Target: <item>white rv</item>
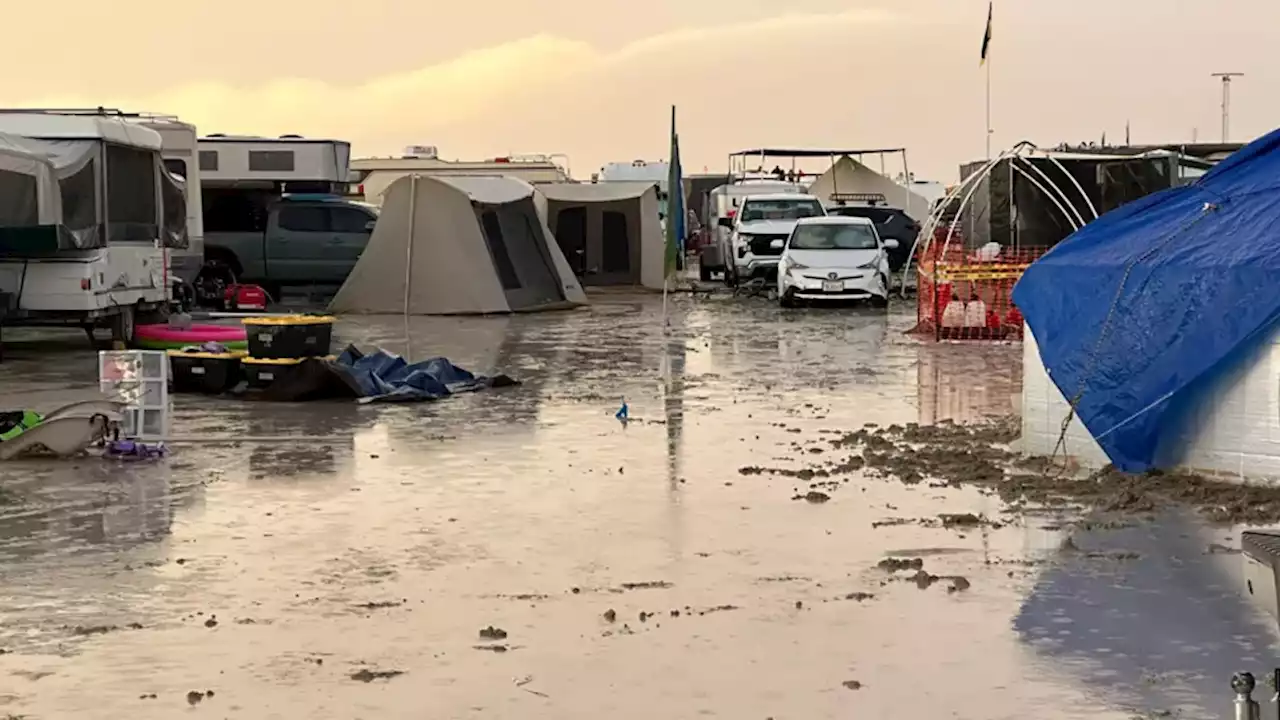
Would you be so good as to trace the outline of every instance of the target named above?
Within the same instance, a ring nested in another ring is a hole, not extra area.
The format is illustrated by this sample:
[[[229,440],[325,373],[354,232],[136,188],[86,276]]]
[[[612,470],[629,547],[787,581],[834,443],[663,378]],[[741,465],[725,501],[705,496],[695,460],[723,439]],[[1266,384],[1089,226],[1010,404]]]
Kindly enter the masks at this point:
[[[314,139],[291,135],[274,138],[214,134],[198,139],[198,157],[201,180],[203,187],[257,187],[270,188],[278,192],[324,193],[340,194],[345,191],[350,167],[350,143],[331,139]]]
[[[186,213],[182,185],[165,170],[161,157],[162,140],[158,132],[116,115],[14,110],[0,112],[0,133],[6,133],[0,175],[9,182],[0,185],[0,291],[5,313],[3,324],[78,325],[90,331],[98,324],[110,325],[115,340],[131,341],[135,319],[163,310],[169,298],[165,248],[179,247],[186,242]]]

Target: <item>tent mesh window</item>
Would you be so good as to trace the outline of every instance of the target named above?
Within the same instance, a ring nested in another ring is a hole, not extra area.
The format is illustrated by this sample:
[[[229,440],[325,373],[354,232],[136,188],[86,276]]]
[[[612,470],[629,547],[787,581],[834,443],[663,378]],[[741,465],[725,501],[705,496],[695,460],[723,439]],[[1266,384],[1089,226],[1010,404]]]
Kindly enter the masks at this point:
[[[107,242],[154,241],[157,236],[157,198],[155,194],[157,165],[154,154],[148,151],[109,144],[106,151],[107,162]]]
[[[96,181],[98,170],[98,160],[91,160],[80,170],[74,174],[59,180],[64,225],[73,230],[82,230],[94,227],[97,223]]]
[[[620,212],[607,211],[602,213],[602,236],[603,240],[602,257],[602,272],[607,273],[624,273],[630,271],[630,245],[626,215]]]
[[[0,204],[0,227],[29,227],[39,224],[37,180],[35,176],[0,169],[0,197],[5,198],[5,202]]]
[[[495,267],[504,290],[514,290],[522,287],[510,257],[498,215],[494,210],[487,210],[481,213],[481,222],[486,242],[494,261]]]
[[[164,247],[175,248],[188,248],[189,241],[187,231],[187,207],[184,187],[176,181],[173,176],[166,172],[161,179],[163,207],[164,233],[162,238]]]

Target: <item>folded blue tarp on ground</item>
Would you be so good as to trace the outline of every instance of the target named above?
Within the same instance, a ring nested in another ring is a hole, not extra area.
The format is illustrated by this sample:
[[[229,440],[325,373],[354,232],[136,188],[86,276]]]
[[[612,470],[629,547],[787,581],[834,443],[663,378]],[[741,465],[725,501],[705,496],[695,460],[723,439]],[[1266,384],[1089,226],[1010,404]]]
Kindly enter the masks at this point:
[[[347,373],[349,382],[359,389],[362,402],[405,402],[440,399],[456,393],[471,392],[489,387],[515,383],[505,376],[490,378],[475,375],[442,357],[410,364],[402,357],[380,350],[367,355],[352,347],[348,347],[335,363]]]

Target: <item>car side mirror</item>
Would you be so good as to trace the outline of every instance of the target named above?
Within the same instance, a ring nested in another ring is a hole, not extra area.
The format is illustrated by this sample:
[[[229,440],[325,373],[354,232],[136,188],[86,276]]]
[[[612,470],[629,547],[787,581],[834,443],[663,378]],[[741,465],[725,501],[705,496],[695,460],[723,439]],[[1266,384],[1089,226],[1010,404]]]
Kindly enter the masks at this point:
[[[374,219],[367,222],[364,227],[365,232],[372,233],[376,226],[378,220]]]
[[[897,240],[891,238],[883,241],[883,246],[887,249],[891,250],[895,250],[899,248],[899,244]]]
[[[731,229],[733,228],[733,218],[727,217],[720,217],[717,223],[719,227]]]

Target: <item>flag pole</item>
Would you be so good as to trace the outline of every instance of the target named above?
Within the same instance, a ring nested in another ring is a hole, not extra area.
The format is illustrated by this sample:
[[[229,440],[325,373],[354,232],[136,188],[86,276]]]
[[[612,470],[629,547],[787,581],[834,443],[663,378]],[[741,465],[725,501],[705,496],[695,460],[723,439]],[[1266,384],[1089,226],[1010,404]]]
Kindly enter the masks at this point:
[[[992,135],[993,133],[991,119],[991,61],[989,57],[985,61],[986,74],[985,83],[985,106],[986,128],[986,159],[990,160],[992,156],[991,149]]]

